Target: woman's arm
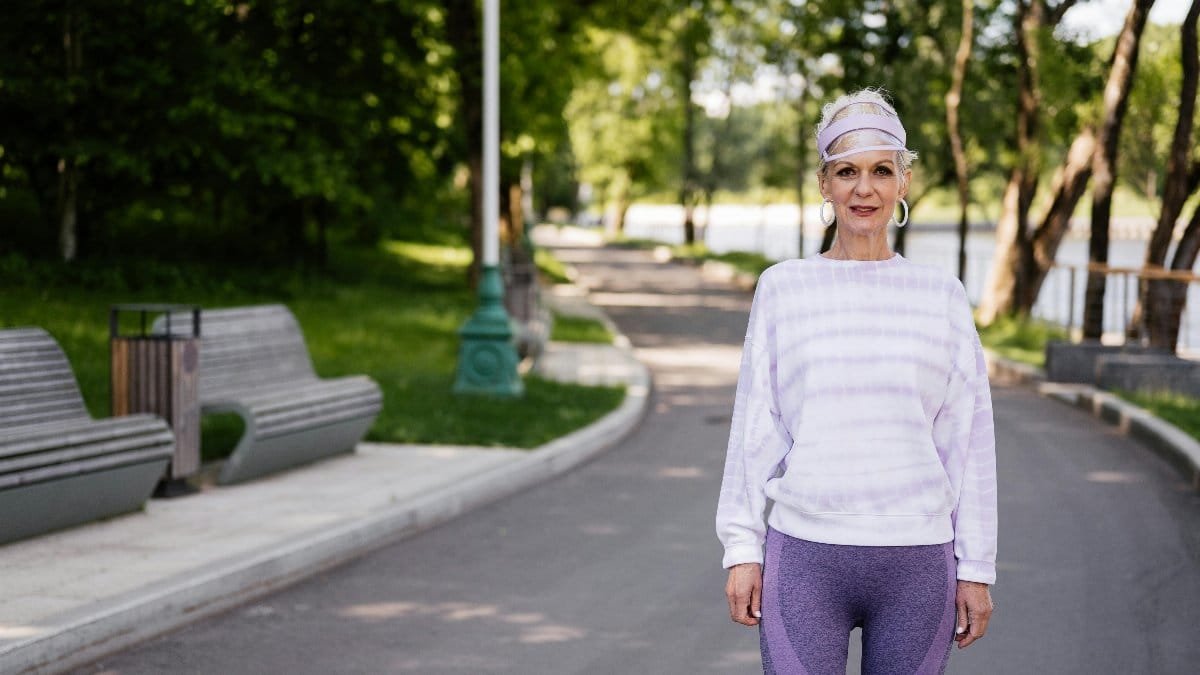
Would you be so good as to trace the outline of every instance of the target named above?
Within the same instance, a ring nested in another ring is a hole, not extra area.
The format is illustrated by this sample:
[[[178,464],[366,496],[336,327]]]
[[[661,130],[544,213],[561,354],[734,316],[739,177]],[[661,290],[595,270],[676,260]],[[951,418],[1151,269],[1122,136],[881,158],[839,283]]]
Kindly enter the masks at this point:
[[[778,391],[774,378],[773,349],[771,276],[769,271],[760,278],[751,311],[742,357],[716,519],[716,531],[725,549],[722,565],[727,568],[744,563],[761,563],[766,530],[764,513],[766,505],[765,484],[775,473],[780,462],[791,447],[791,439],[781,419]]]
[[[995,443],[990,389],[985,358],[962,284],[955,282],[949,308],[950,329],[953,340],[952,370],[944,402],[933,423],[933,437],[954,490],[956,501],[952,514],[958,580],[994,584],[997,540],[997,513]]]

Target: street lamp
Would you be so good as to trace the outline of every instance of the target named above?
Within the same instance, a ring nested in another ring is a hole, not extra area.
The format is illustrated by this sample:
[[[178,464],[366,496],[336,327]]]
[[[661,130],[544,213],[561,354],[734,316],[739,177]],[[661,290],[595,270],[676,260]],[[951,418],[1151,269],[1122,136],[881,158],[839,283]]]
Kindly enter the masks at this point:
[[[518,358],[513,343],[513,331],[503,303],[504,290],[499,268],[499,0],[484,0],[483,64],[484,68],[483,155],[482,253],[483,257],[478,289],[480,303],[476,311],[459,330],[461,342],[454,392],[462,394],[483,394],[512,397],[521,396],[524,390],[523,383],[517,373]]]

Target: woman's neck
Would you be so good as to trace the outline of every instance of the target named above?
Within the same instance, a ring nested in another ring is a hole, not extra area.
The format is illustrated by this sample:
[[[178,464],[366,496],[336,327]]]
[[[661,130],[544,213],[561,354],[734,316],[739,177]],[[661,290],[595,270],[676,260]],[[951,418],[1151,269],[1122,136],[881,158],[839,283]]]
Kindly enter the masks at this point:
[[[892,257],[893,253],[888,244],[885,232],[880,236],[868,236],[864,237],[844,236],[844,233],[839,231],[833,245],[824,255],[829,258],[843,260],[886,260]]]

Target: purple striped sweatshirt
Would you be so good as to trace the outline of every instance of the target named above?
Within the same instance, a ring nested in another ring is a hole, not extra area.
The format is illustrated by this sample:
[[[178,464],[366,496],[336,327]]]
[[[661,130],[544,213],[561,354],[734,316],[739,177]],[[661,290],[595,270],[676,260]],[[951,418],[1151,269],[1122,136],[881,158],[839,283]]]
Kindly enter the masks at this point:
[[[896,255],[881,261],[841,261],[818,256],[779,263],[762,274],[755,293],[744,346],[716,522],[718,535],[725,548],[723,566],[762,561],[766,524],[790,536],[822,543],[857,545],[924,545],[954,541],[958,579],[994,583],[997,521],[994,430],[987,370],[964,288],[955,277]],[[768,499],[774,504],[763,522]]]

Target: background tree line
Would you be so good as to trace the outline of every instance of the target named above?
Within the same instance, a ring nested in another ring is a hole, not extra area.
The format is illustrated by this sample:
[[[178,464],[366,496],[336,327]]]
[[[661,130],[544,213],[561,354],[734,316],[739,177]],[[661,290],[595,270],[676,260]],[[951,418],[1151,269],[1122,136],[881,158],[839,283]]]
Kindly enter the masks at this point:
[[[1146,263],[1191,270],[1200,244],[1200,222],[1187,205],[1200,183],[1196,146],[1196,1],[1181,26],[1155,26],[1145,19],[1155,0],[1134,0],[1120,35],[1089,43],[1063,29],[1062,20],[1077,0],[665,0],[659,3],[531,0],[502,4],[502,211],[509,239],[521,234],[523,193],[532,185],[535,209],[576,208],[579,185],[590,187],[592,204],[621,215],[633,200],[664,196],[683,205],[685,237],[695,238],[694,208],[721,193],[753,193],[814,202],[812,131],[822,104],[843,91],[878,85],[889,90],[921,157],[912,207],[939,190],[954,190],[962,203],[960,226],[981,217],[997,224],[998,251],[980,318],[1029,311],[1072,215],[1090,187],[1093,259],[1103,262],[1113,189],[1125,185],[1155,207],[1159,221]],[[127,0],[23,0],[7,6],[0,36],[0,251],[70,260],[129,254],[263,260],[319,266],[333,241],[369,244],[385,236],[478,242],[481,17],[477,0],[188,0],[141,4]]]

